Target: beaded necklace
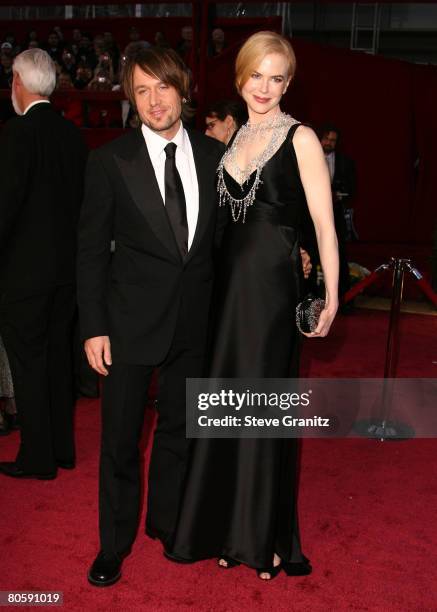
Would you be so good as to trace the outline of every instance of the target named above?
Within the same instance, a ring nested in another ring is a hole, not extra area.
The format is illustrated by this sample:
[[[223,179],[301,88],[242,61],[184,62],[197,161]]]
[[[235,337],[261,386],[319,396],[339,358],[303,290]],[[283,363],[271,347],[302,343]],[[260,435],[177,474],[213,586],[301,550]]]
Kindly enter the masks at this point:
[[[252,125],[249,121],[240,128],[232,144],[227,150],[220,161],[217,171],[218,177],[217,190],[219,194],[219,206],[230,204],[233,221],[237,222],[242,216],[242,222],[245,222],[247,208],[252,205],[255,200],[257,190],[261,182],[261,173],[264,166],[277,151],[283,143],[292,125],[299,122],[287,114],[280,112],[270,119]],[[268,135],[268,130],[271,130],[271,137],[266,147],[255,157],[250,161],[246,169],[242,170],[237,163],[237,152],[239,148],[252,143]],[[239,199],[233,197],[228,191],[224,177],[225,165],[227,169],[232,169],[232,173],[228,172],[241,187],[242,192],[255,172],[255,177],[249,190],[245,196]]]

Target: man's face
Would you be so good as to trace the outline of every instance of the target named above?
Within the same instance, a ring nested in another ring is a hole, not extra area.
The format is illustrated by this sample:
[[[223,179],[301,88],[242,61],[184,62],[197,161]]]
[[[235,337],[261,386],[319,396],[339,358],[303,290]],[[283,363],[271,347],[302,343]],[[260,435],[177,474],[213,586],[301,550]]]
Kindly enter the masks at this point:
[[[326,155],[335,151],[338,139],[338,134],[332,130],[328,132],[324,133],[321,139],[321,145]]]
[[[142,122],[152,130],[158,133],[169,140],[174,137],[178,130],[180,125],[180,118],[182,110],[181,98],[177,90],[173,87],[146,73],[137,65],[134,70],[133,77],[133,85],[135,100],[135,104],[139,115]]]
[[[92,77],[92,72],[90,68],[83,66],[82,66],[77,69],[76,74],[76,78],[80,80],[85,82],[89,81]]]
[[[191,42],[192,40],[193,34],[192,27],[190,26],[184,26],[181,30],[181,36],[183,40],[187,42]]]
[[[217,28],[212,31],[212,40],[215,42],[221,43],[224,42],[224,31],[222,30],[223,29]]]
[[[73,85],[71,81],[71,77],[67,74],[63,73],[61,73],[58,78],[58,89],[64,90],[66,89],[70,89],[74,86]]]
[[[57,34],[55,33],[51,33],[48,37],[48,44],[50,48],[56,48],[58,45],[59,40]]]

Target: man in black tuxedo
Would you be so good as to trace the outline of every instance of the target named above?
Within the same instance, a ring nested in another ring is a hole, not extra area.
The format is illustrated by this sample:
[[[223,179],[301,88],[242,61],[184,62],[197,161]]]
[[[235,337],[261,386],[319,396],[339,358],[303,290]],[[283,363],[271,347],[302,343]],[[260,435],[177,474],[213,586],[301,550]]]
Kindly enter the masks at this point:
[[[348,157],[337,150],[340,137],[340,132],[338,128],[333,125],[325,124],[320,131],[321,138],[320,139],[330,173],[332,189],[335,226],[338,239],[340,268],[339,273],[339,296],[344,295],[350,287],[349,270],[346,251],[347,229],[345,217],[345,209],[349,207],[356,190],[356,175],[354,162]]]
[[[142,428],[148,387],[154,368],[159,366],[158,420],[154,438],[149,474],[146,533],[163,541],[164,548],[170,545],[177,517],[189,442],[185,436],[185,379],[202,375],[213,273],[212,260],[217,208],[215,172],[224,148],[220,143],[201,134],[186,130],[181,120],[185,112],[189,87],[188,73],[181,59],[173,50],[142,47],[131,54],[124,69],[124,90],[143,123],[141,127],[91,153],[86,176],[86,190],[79,230],[78,289],[81,331],[90,365],[104,376],[102,406],[102,439],[100,469],[100,533],[101,549],[88,574],[89,581],[96,586],[107,586],[119,580],[122,560],[130,550],[136,534],[140,505],[140,459],[138,445]],[[114,239],[115,249],[111,257],[110,246]]]
[[[2,156],[0,167],[0,182],[2,194],[0,201],[0,330],[10,362],[21,431],[21,443],[15,462],[0,462],[0,471],[11,477],[49,479],[56,477],[58,467],[73,468],[75,459],[73,432],[73,396],[71,362],[71,328],[75,307],[75,271],[77,226],[83,191],[83,180],[87,151],[80,134],[75,126],[55,113],[48,99],[55,86],[56,74],[54,63],[46,52],[40,49],[30,49],[17,56],[13,66],[12,103],[19,116],[9,121],[1,132],[0,145]]]

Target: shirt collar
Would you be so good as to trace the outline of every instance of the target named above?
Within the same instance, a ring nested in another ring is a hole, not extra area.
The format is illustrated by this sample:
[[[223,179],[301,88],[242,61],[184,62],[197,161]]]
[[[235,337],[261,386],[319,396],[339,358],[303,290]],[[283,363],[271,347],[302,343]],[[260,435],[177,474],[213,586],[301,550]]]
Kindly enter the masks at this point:
[[[50,104],[49,100],[36,100],[27,106],[23,113],[24,116],[30,109],[31,108],[36,105],[39,104],[43,103]]]
[[[152,161],[159,158],[159,157],[163,152],[166,145],[170,142],[174,142],[180,151],[186,154],[186,141],[187,135],[181,121],[179,129],[175,136],[170,141],[164,138],[144,124],[142,124],[141,131],[146,142],[149,154]]]

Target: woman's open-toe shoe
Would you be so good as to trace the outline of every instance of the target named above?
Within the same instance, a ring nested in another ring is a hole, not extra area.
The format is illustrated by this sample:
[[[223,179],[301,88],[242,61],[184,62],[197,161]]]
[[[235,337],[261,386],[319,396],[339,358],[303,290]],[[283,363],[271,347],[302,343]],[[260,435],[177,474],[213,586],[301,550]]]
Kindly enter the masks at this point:
[[[268,568],[257,569],[257,573],[261,580],[269,581],[275,578],[280,572],[283,567],[283,563],[282,562],[275,566]],[[271,578],[261,578],[262,573],[263,574],[269,574]]]
[[[241,563],[227,556],[221,556],[218,561],[218,566],[223,569],[230,569],[237,566],[241,565]],[[225,561],[226,565],[221,564],[220,561]]]

